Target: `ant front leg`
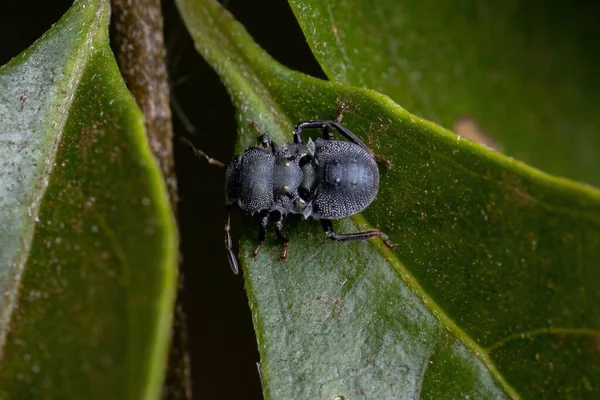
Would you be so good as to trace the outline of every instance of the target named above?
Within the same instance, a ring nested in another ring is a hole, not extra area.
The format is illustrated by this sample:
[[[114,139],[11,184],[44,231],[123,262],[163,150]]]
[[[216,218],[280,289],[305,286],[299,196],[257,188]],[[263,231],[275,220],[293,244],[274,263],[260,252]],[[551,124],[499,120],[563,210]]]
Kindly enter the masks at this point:
[[[333,225],[331,220],[321,220],[321,223],[327,237],[332,240],[342,242],[365,240],[370,238],[377,237],[381,238],[384,244],[389,248],[394,248],[398,245],[392,243],[387,236],[382,232],[378,230],[372,230],[360,232],[352,233],[345,233],[339,234],[334,232]]]
[[[283,245],[282,250],[280,254],[280,261],[285,261],[287,257],[288,248],[289,240],[283,231],[283,222],[284,216],[278,211],[278,217],[275,223],[275,230],[278,237],[283,241]]]
[[[259,243],[258,244],[255,248],[252,254],[253,258],[256,258],[265,240],[266,236],[266,229],[268,224],[269,216],[269,212],[268,210],[264,210],[260,212],[261,222],[260,231],[259,229],[258,239]]]

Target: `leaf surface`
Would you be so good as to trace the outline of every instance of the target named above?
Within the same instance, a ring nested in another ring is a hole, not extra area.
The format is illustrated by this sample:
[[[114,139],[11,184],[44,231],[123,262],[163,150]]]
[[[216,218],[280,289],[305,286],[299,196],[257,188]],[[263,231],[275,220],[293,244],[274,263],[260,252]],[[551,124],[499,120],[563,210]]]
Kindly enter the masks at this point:
[[[0,177],[0,279],[2,314],[1,325],[0,398],[96,398],[100,399],[157,398],[161,391],[170,332],[177,263],[177,237],[162,178],[146,142],[142,115],[124,85],[108,43],[109,2],[105,0],[79,0],[60,21],[32,46],[0,69],[0,159],[3,165]]]
[[[366,0],[335,1],[329,0],[288,0],[313,52],[329,79],[352,85],[371,88],[387,95],[411,112],[502,150],[507,154],[547,172],[600,186],[600,117],[596,110],[600,107],[600,80],[597,70],[600,29],[592,20],[597,11],[582,3],[561,2],[549,7],[545,3],[522,1],[484,3],[472,0],[453,2],[402,1],[388,0],[373,2]]]
[[[261,50],[228,12],[212,0],[178,0],[177,4],[198,49],[220,75],[237,108],[239,127],[238,152],[256,143],[256,134],[248,125],[254,121],[277,142],[290,142],[293,125],[301,120],[332,119],[340,101],[348,105],[342,122],[378,153],[390,159],[394,166],[388,171],[380,167],[381,185],[377,200],[361,215],[335,223],[336,231],[349,232],[378,226],[399,246],[391,252],[378,241],[339,244],[326,240],[317,222],[289,218],[285,225],[291,241],[287,263],[279,262],[280,245],[272,234],[256,260],[251,257],[258,225],[249,223],[239,250],[260,350],[263,385],[266,398],[436,398],[536,398],[554,395],[595,398],[600,390],[597,341],[600,312],[594,305],[600,300],[597,261],[600,255],[600,194],[596,189],[545,174],[464,139],[407,112],[385,96],[369,90],[310,78],[282,67]]]

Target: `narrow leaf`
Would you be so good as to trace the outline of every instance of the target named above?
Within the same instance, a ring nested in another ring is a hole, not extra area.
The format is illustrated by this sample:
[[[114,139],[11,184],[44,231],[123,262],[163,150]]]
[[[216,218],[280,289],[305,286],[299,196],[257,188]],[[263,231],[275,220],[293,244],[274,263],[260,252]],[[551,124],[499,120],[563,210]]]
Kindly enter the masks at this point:
[[[0,288],[5,295],[2,299],[0,398],[150,399],[158,397],[161,390],[170,330],[177,261],[177,238],[162,178],[146,142],[142,116],[124,85],[108,44],[109,5],[107,0],[78,0],[58,23],[30,48],[0,69],[0,158],[4,166],[0,178]]]

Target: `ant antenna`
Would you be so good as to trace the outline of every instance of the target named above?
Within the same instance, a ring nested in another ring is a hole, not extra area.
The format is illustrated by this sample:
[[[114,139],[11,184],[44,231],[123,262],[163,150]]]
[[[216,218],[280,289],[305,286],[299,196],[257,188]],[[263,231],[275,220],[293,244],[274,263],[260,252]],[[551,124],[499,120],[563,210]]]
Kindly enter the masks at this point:
[[[191,141],[186,138],[182,137],[180,137],[180,141],[181,141],[188,146],[193,150],[195,156],[199,158],[204,158],[208,163],[222,168],[226,165],[222,162],[213,158],[212,158],[202,151],[198,149],[193,145]]]

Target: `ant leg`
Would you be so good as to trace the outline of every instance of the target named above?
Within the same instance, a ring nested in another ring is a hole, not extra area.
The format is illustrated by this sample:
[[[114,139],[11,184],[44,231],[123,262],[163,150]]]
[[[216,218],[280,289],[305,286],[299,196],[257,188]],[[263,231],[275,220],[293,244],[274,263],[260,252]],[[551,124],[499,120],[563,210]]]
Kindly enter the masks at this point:
[[[321,220],[321,223],[327,237],[332,240],[341,242],[354,241],[365,240],[370,238],[377,237],[381,238],[384,244],[389,248],[393,248],[398,245],[392,243],[387,236],[382,232],[378,230],[372,230],[360,232],[339,234],[334,232],[333,225],[331,220]]]
[[[275,230],[277,235],[283,242],[283,246],[282,250],[280,254],[280,261],[285,261],[287,257],[289,238],[284,234],[283,229],[283,221],[284,217],[280,212],[278,217],[275,223]]]
[[[341,114],[345,107],[344,103],[341,103],[338,112],[338,116],[335,121],[329,122],[329,126],[334,128],[341,134],[349,140],[354,143],[362,147],[368,151],[373,155],[377,162],[384,164],[388,170],[392,168],[393,164],[390,160],[383,156],[375,153],[369,148],[349,130],[347,128],[340,124]]]
[[[309,121],[300,122],[296,127],[294,131],[294,137],[295,143],[298,136],[301,141],[301,133],[303,129],[327,129],[329,126],[329,129],[335,128],[339,133],[350,141],[358,145],[363,148],[370,153],[373,154],[372,150],[366,146],[363,142],[350,131],[338,122],[334,121],[320,120],[315,120]]]
[[[268,210],[264,210],[260,212],[261,220],[261,224],[258,236],[258,244],[255,248],[251,256],[255,259],[258,254],[265,240],[266,236],[266,229],[268,224],[269,216],[269,212]]]
[[[333,129],[328,125],[327,124],[324,128],[323,133],[323,138],[326,140],[333,140],[334,136],[333,135]]]
[[[393,163],[388,159],[380,154],[376,154],[361,141],[349,130],[341,124],[340,125],[341,115],[345,107],[344,103],[341,103],[338,109],[338,115],[335,122],[330,123],[331,126],[336,128],[342,135],[352,142],[364,148],[374,155],[374,157],[377,162],[385,165],[386,169],[389,170],[393,167]]]
[[[188,146],[192,149],[196,157],[200,158],[204,158],[209,164],[215,165],[221,167],[225,167],[225,164],[222,162],[212,158],[202,151],[194,147],[194,145],[188,139],[181,137],[180,140],[182,142]]]
[[[350,141],[362,147],[372,153],[373,153],[371,149],[366,146],[359,138],[348,129],[342,125],[337,121],[324,121],[333,128],[334,128],[343,136]]]
[[[262,134],[260,130],[255,122],[250,122],[250,125],[253,130],[259,135],[257,141],[259,146],[261,146],[266,149],[271,149],[272,145],[272,141],[270,140],[266,134]]]
[[[384,164],[387,170],[389,170],[393,167],[393,163],[387,158],[379,154],[374,154],[374,155],[376,162],[381,163],[379,164]]]
[[[349,130],[338,122],[336,121],[306,121],[298,124],[294,132],[295,137],[301,134],[302,129],[317,129],[321,128],[324,129],[324,139],[329,140],[333,140],[333,129],[337,130],[340,134],[353,143],[358,145],[373,155],[377,162],[384,164],[388,170],[392,168],[393,165],[391,161],[380,155],[376,154],[359,139]]]
[[[328,124],[324,127],[323,138],[326,140],[333,140],[334,136],[333,135],[333,128]],[[339,104],[336,114],[335,122],[339,124],[341,121],[343,112],[347,106],[343,102]]]
[[[230,232],[231,227],[230,222],[230,210],[228,207],[227,212],[227,216],[225,224],[225,248],[227,252],[228,260],[231,268],[234,274],[238,274],[239,270],[237,260],[233,252],[232,247],[232,242]]]
[[[333,140],[333,129],[337,130],[340,134],[353,143],[358,145],[373,155],[377,162],[384,164],[388,170],[393,166],[392,162],[383,156],[376,154],[354,134],[340,123],[343,112],[347,106],[343,102],[339,104],[335,119],[334,121],[320,120],[304,121],[297,124],[294,130],[294,144],[303,144],[302,135],[302,129],[323,129],[323,138],[326,140]]]
[[[323,138],[327,140],[333,140],[333,135],[332,124],[336,124],[341,126],[342,115],[346,107],[345,103],[341,102],[337,108],[335,121],[327,121],[323,120],[307,121],[299,123],[295,128],[293,134],[295,144],[303,144],[302,133],[302,129],[309,129],[324,128]],[[357,144],[358,144],[370,151],[359,139],[350,132],[351,138],[350,140]]]
[[[258,144],[264,148],[265,149],[271,150],[272,148],[272,141],[268,138],[269,137],[265,134],[258,137]]]
[[[301,124],[297,125],[293,132],[293,136],[294,144],[300,145],[304,144],[301,131],[302,129],[303,128],[298,126]]]
[[[345,103],[343,102],[341,102],[338,107],[336,114],[335,122],[340,123],[342,118],[342,115],[346,107]]]
[[[295,128],[293,133],[294,139],[294,144],[303,144],[302,133],[302,129],[307,129],[324,128],[324,139],[329,140],[333,140],[333,133],[331,123],[337,124],[341,126],[340,122],[342,118],[342,114],[346,107],[345,103],[341,102],[338,107],[336,112],[336,116],[335,121],[323,121],[319,120],[313,121],[307,121],[299,123]],[[350,132],[350,135],[354,138],[350,140],[360,145],[370,151],[359,139]]]

